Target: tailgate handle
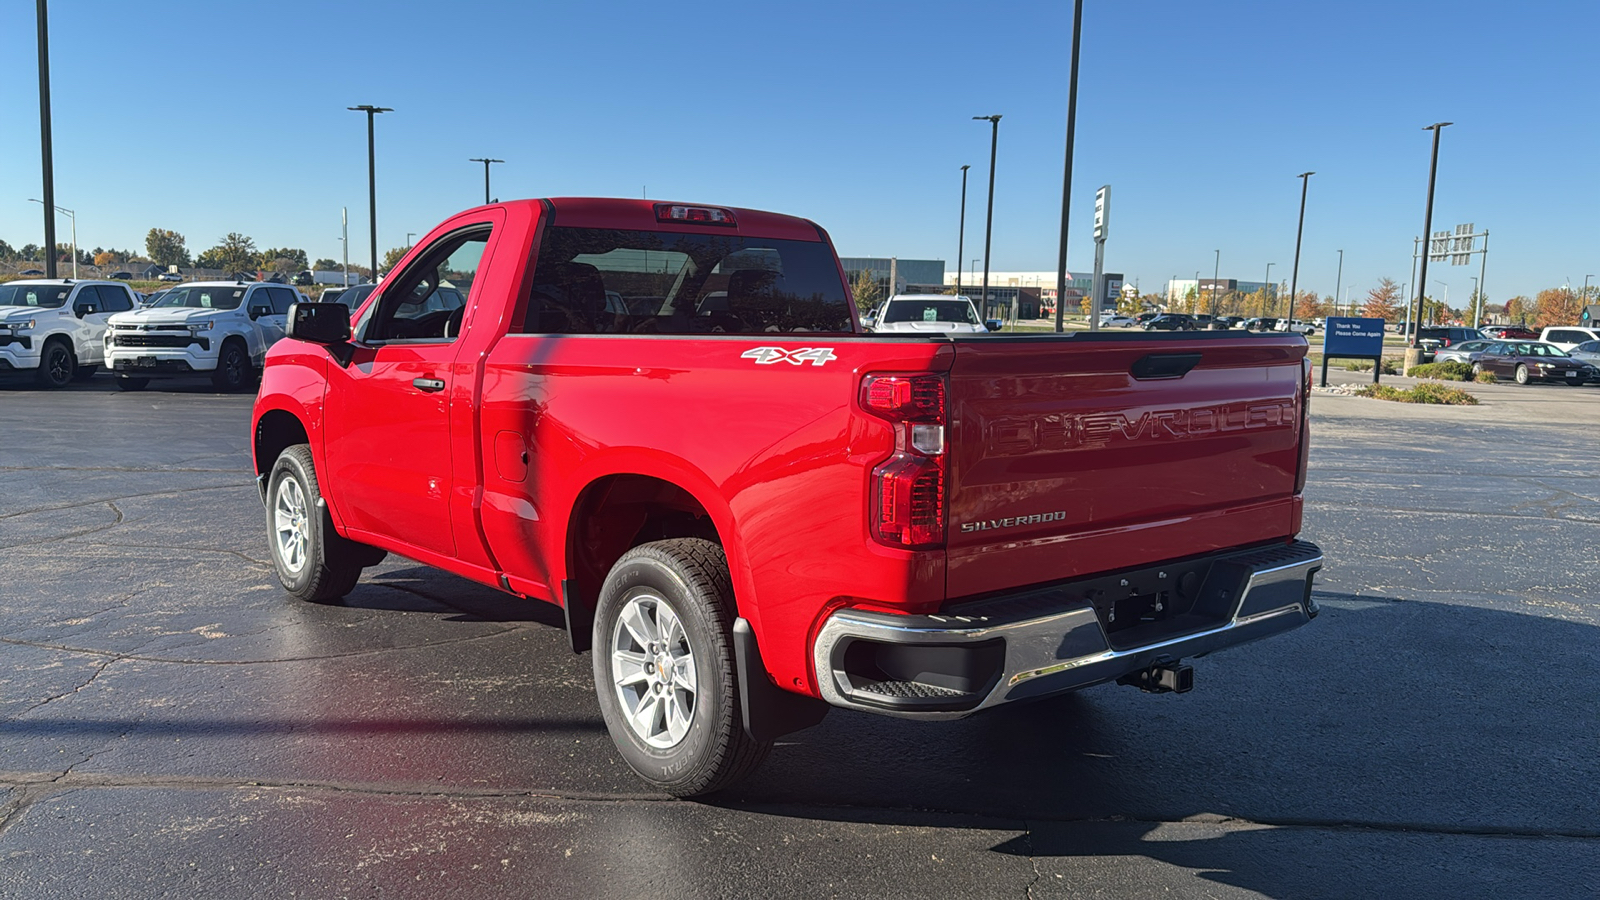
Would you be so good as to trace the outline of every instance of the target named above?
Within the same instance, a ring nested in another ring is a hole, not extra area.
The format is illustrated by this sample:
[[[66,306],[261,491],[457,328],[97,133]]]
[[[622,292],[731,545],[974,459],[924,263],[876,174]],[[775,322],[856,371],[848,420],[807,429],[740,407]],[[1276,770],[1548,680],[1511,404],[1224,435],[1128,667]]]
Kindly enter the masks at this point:
[[[1201,352],[1184,353],[1152,354],[1141,358],[1132,365],[1130,371],[1133,377],[1141,380],[1181,378],[1201,361]]]

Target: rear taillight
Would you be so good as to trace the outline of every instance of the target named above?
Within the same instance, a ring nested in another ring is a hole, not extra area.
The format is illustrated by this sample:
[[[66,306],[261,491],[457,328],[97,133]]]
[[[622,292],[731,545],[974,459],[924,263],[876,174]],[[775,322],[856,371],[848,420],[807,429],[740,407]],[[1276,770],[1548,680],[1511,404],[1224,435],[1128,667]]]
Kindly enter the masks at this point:
[[[868,413],[893,423],[895,434],[895,454],[872,470],[871,479],[873,537],[886,545],[908,549],[931,549],[943,545],[945,533],[945,387],[941,376],[922,374],[918,375],[872,375],[863,380],[859,402]]]
[[[1313,366],[1309,358],[1303,358],[1304,376],[1301,387],[1301,404],[1299,438],[1300,443],[1294,494],[1302,493],[1306,483],[1309,454],[1309,400],[1312,392],[1313,378]]]

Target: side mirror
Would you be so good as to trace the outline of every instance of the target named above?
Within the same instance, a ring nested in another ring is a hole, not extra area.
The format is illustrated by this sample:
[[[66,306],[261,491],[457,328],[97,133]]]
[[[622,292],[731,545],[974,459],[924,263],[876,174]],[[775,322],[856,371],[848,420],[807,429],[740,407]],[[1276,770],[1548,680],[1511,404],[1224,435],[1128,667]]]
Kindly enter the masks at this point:
[[[350,309],[339,303],[296,302],[290,306],[286,326],[286,335],[291,338],[327,345],[337,345],[347,343],[351,336]]]
[[[90,314],[96,313],[98,310],[94,304],[81,304],[76,306],[74,311],[77,317],[81,319]]]
[[[248,310],[248,314],[251,319],[255,320],[263,316],[272,315],[272,310],[270,306],[264,305],[251,305]]]
[[[986,329],[991,332],[999,332],[1003,326],[1002,320],[998,319],[987,319],[984,323]]]

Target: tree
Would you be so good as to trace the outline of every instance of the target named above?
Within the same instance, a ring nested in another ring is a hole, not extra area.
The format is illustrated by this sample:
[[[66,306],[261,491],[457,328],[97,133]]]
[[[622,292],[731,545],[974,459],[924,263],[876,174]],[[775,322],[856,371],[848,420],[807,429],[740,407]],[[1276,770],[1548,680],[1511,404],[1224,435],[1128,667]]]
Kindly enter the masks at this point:
[[[864,312],[873,308],[882,300],[882,293],[879,284],[870,269],[862,269],[857,272],[851,283],[852,292],[858,309]]]
[[[1521,296],[1516,296],[1507,301],[1504,308],[1504,314],[1509,321],[1513,321],[1519,324],[1525,324],[1527,314],[1531,303],[1528,298]]]
[[[1370,291],[1363,306],[1362,315],[1370,318],[1395,319],[1399,313],[1401,296],[1398,285],[1389,278],[1383,278],[1379,286]]]
[[[173,231],[156,228],[151,228],[147,234],[145,244],[147,254],[153,262],[164,267],[173,265],[189,266],[191,263],[184,236]]]
[[[395,247],[387,251],[383,257],[380,265],[380,269],[386,272],[390,270],[401,261],[405,254],[409,251],[410,247]]]
[[[253,240],[246,235],[230,232],[219,243],[202,254],[199,261],[200,267],[220,269],[226,274],[255,271],[258,256]]]
[[[1568,287],[1542,290],[1537,294],[1534,316],[1534,328],[1539,329],[1551,326],[1574,325],[1578,322],[1581,309],[1577,295]]]
[[[24,245],[18,252],[19,258],[26,261],[36,261],[40,259],[41,247],[38,245],[30,243]]]
[[[1298,319],[1311,319],[1317,317],[1321,310],[1321,303],[1315,291],[1298,293],[1296,300],[1293,318]]]
[[[288,248],[275,248],[262,251],[260,255],[260,262],[262,267],[279,271],[291,271],[297,273],[310,268],[306,252],[302,249]],[[277,263],[281,260],[286,261],[281,269]]]
[[[10,261],[18,258],[18,253],[13,247],[3,240],[0,240],[0,261]]]
[[[96,252],[93,257],[94,265],[103,267],[123,262],[121,255],[114,251],[107,250]]]
[[[339,270],[343,267],[340,262],[326,258],[318,258],[311,267],[314,270],[319,270],[323,271],[332,270]]]

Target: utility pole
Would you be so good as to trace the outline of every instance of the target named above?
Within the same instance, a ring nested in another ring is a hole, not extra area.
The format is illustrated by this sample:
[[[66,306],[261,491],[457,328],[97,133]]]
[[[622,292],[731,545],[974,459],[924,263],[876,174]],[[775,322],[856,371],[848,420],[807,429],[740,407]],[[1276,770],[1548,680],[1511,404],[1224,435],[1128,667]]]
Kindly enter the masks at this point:
[[[1083,0],[1075,0],[1073,33],[1069,80],[1069,90],[1062,205],[1058,262],[1055,331],[1059,333],[1064,331],[1064,315],[1065,293],[1068,276],[1068,240],[1075,132],[1075,118],[1078,80]],[[1098,329],[1098,318],[1090,323],[1091,329]]]
[[[1339,304],[1340,296],[1340,288],[1342,284],[1342,265],[1343,249],[1338,250],[1339,257],[1338,268],[1336,278],[1336,288],[1334,296],[1335,307]]]
[[[1295,255],[1290,286],[1287,319],[1291,332],[1294,321],[1294,305],[1296,301],[1298,265],[1303,234],[1303,225],[1309,177],[1316,173],[1308,171],[1297,177],[1302,177],[1302,202],[1301,202]]]
[[[57,279],[54,189],[53,191],[53,160],[49,69],[47,0],[37,0],[37,31],[40,104],[41,144],[43,188],[43,205],[46,258],[46,278]]]
[[[1446,122],[1438,122],[1422,129],[1433,131],[1432,150],[1429,175],[1420,267],[1420,274],[1416,282],[1418,288],[1417,297],[1415,302],[1417,330],[1409,335],[1408,347],[1417,348],[1422,318],[1422,303],[1427,281],[1427,270],[1429,251],[1429,242],[1432,236],[1431,229],[1435,189],[1438,152],[1442,128],[1454,123]]]
[[[968,171],[971,165],[961,165],[962,183],[959,227],[957,263],[955,285],[955,295],[961,295],[961,285],[960,262],[964,256],[964,225]]]
[[[997,149],[998,124],[1003,115],[996,114],[987,116],[974,116],[973,120],[986,120],[992,123],[991,156],[989,171],[989,189],[988,193],[985,242],[984,270],[982,288],[983,299],[982,304],[983,317],[986,321],[989,317],[989,275],[991,259],[991,248],[995,168]]]
[[[349,288],[348,253],[348,222],[347,207],[341,207],[342,230],[343,266],[343,286]]]
[[[367,114],[369,154],[369,200],[371,263],[371,275],[375,281],[378,275],[377,233],[375,191],[375,148],[374,115],[392,111],[392,109],[365,104],[347,108],[352,111],[363,111]]]

